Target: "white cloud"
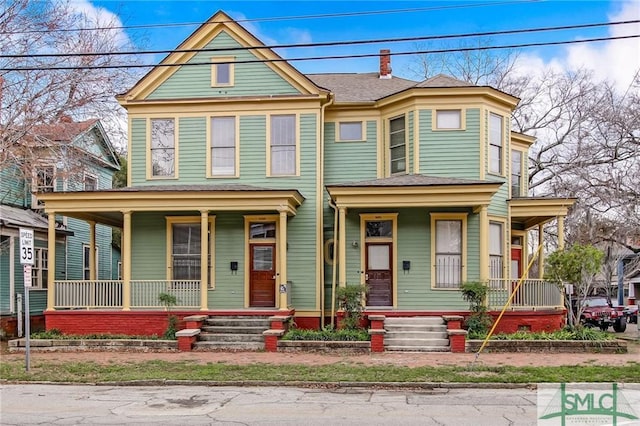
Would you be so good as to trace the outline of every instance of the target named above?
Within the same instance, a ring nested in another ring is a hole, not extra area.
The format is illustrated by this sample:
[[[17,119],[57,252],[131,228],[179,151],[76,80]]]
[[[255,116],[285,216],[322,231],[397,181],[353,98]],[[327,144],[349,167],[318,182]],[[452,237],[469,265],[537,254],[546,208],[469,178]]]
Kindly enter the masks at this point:
[[[70,9],[77,14],[85,16],[89,26],[102,27],[109,27],[107,26],[119,27],[124,26],[119,16],[102,7],[97,7],[87,0],[72,0],[69,4]],[[115,29],[113,30],[109,30],[111,33],[111,39],[116,41],[117,45],[122,47],[130,45],[131,41],[123,29]]]

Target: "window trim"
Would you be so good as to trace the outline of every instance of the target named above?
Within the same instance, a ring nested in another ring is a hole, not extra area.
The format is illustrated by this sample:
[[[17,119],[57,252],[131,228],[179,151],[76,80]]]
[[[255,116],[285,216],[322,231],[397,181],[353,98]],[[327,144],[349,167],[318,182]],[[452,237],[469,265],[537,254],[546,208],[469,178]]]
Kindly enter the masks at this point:
[[[526,196],[525,188],[524,183],[525,185],[525,172],[524,174],[525,168],[524,166],[525,162],[525,158],[527,158],[527,152],[519,149],[512,148],[510,151],[509,166],[509,183],[510,193],[511,197],[522,197],[524,193]],[[519,183],[520,193],[513,195],[513,178],[514,177],[513,170],[513,152],[519,152],[521,156],[519,175]]]
[[[40,186],[38,184],[38,171],[45,168],[53,170],[52,177],[52,184],[51,186],[52,190],[47,192],[57,192],[57,168],[55,164],[44,163],[38,164],[34,167],[32,172],[31,191],[31,209],[39,209],[44,207],[44,204],[40,202],[37,198],[36,193],[40,192],[39,190]],[[49,186],[42,186],[42,188],[46,188]]]
[[[335,121],[335,142],[366,142],[367,139],[366,134],[366,120],[345,120],[343,121]],[[359,123],[361,127],[361,139],[343,139],[341,136],[341,124],[355,124]]]
[[[175,180],[179,178],[179,121],[178,117],[172,116],[166,116],[153,117],[147,117],[146,122],[146,180]],[[172,176],[154,176],[152,168],[153,161],[152,163],[151,132],[152,129],[151,124],[152,120],[173,120],[174,124],[174,172]]]
[[[455,131],[466,130],[466,109],[462,108],[439,108],[432,110],[432,131],[438,132]],[[460,126],[457,128],[442,128],[438,127],[438,112],[450,112],[455,111],[459,112],[460,120]]]
[[[492,255],[491,248],[491,234],[490,229],[492,224],[501,226],[501,245],[502,251],[501,255],[502,259],[502,263],[501,280],[508,278],[509,268],[508,270],[507,260],[508,258],[510,262],[510,252],[508,257],[506,252],[511,250],[507,240],[507,220],[503,218],[499,217],[489,216],[489,229],[488,234],[489,240],[487,245],[490,264]],[[491,273],[491,265],[489,271],[489,279],[492,280]]]
[[[392,292],[393,308],[397,308],[397,303],[398,297],[397,293],[398,287],[398,263],[397,259],[398,249],[398,213],[360,213],[360,253],[361,271],[366,271],[366,242],[387,242],[392,244],[391,262],[392,276]],[[392,237],[366,237],[366,223],[374,221],[392,221]],[[364,273],[360,275],[360,284],[365,285],[365,278]]]
[[[284,112],[276,114],[266,114],[266,171],[266,177],[272,177],[281,178],[296,177],[300,176],[300,114],[295,112]],[[271,143],[271,121],[274,116],[294,116],[294,126],[296,134],[295,141],[295,172],[292,174],[273,174],[272,170],[271,151],[272,146]]]
[[[82,243],[82,278],[85,282],[90,280],[90,266],[85,269],[85,257],[86,253],[85,249],[88,249],[90,253],[90,243]],[[96,276],[96,280],[100,280],[99,267],[99,248],[97,244],[95,247],[95,260]],[[89,273],[89,278],[85,278],[85,272]]]
[[[166,228],[166,281],[173,281],[172,254],[173,256],[173,224],[201,224],[201,216],[165,216]],[[216,258],[215,247],[215,215],[208,215],[209,237],[209,249],[208,253],[209,259],[209,264],[207,289],[215,289],[215,262]]]
[[[238,178],[240,177],[240,116],[224,114],[218,115],[217,114],[208,116],[206,126],[207,149],[206,154],[206,177],[211,179]],[[234,118],[235,139],[234,141],[235,155],[234,174],[226,175],[217,175],[212,173],[213,161],[212,147],[213,139],[213,131],[212,120],[215,118]]]
[[[95,181],[95,191],[99,190],[99,179],[97,175],[90,173],[89,173],[85,171],[83,174],[83,190],[86,191],[90,191],[92,190],[87,190],[86,187],[87,178],[92,179]]]
[[[211,87],[233,87],[235,84],[235,56],[218,56],[211,58]],[[219,83],[217,79],[218,77],[218,66],[224,64],[229,64],[229,83]]]
[[[43,287],[43,283],[45,279],[48,279],[49,259],[48,247],[34,247],[35,257],[35,261],[32,267],[32,275],[31,290],[48,290],[48,282],[47,287]],[[47,252],[47,268],[43,270],[42,266],[43,252]]]
[[[468,252],[467,248],[468,232],[468,213],[430,213],[430,248],[431,270],[431,289],[441,291],[460,291],[460,287],[438,287],[436,284],[436,222],[440,220],[457,220],[461,221],[462,244],[461,245],[461,270],[460,285],[466,281],[467,281],[467,258]]]
[[[389,172],[388,175],[391,176],[405,174],[409,174],[409,161],[408,138],[408,118],[406,113],[405,113],[387,118],[387,121],[386,121],[388,128],[386,132],[387,144],[388,159],[387,163]],[[391,143],[391,121],[395,120],[403,117],[404,121],[404,149],[405,169],[402,171],[392,172]]]
[[[488,174],[505,177],[505,160],[507,149],[506,137],[507,132],[505,129],[505,125],[507,122],[504,115],[490,110],[487,117],[487,143],[488,149],[487,158],[488,162],[487,167]],[[495,171],[491,169],[492,165],[491,156],[492,146],[499,146],[492,144],[491,138],[491,119],[492,115],[501,118],[501,137],[499,171]]]
[[[276,287],[281,283],[279,278],[281,257],[279,256],[280,244],[280,216],[276,214],[268,214],[266,215],[244,215],[244,307],[247,308],[250,306],[250,271],[251,267],[250,262],[250,243],[275,243],[276,259],[275,269],[276,277]],[[275,238],[250,239],[250,227],[252,223],[262,223],[265,222],[275,222]],[[278,304],[278,294],[276,294],[276,304]]]

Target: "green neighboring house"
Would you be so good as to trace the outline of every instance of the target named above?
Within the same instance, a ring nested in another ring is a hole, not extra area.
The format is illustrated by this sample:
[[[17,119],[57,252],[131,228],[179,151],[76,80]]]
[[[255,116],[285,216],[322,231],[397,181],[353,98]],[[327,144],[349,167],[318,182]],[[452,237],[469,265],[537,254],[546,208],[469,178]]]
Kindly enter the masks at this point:
[[[540,229],[551,220],[558,228],[562,246],[563,220],[575,200],[527,197],[527,157],[534,138],[511,131],[510,116],[519,99],[490,87],[476,86],[442,75],[418,83],[391,75],[389,51],[381,51],[379,72],[304,75],[225,14],[219,11],[127,92],[116,97],[129,114],[128,186],[119,190],[42,194],[46,212],[122,228],[122,280],[110,286],[110,298],[100,296],[102,316],[83,317],[70,325],[79,313],[67,309],[88,304],[90,300],[71,297],[72,289],[83,285],[51,277],[56,289],[49,298],[47,325],[75,332],[95,324],[94,330],[143,334],[161,330],[164,319],[157,298],[162,291],[177,295],[179,314],[201,313],[212,316],[233,313],[294,315],[299,326],[316,328],[335,315],[333,299],[337,286],[367,284],[366,311],[395,316],[435,316],[468,312],[458,287],[467,280],[481,280],[490,286],[489,309],[500,309],[518,277],[526,278],[524,288],[514,297],[510,327],[559,328],[563,311],[562,295],[553,284],[525,276],[529,229]],[[149,325],[155,314],[158,324]]]
[[[12,151],[15,162],[7,164],[0,172],[0,311],[3,336],[13,336],[17,334],[18,312],[24,312],[24,277],[19,255],[19,228],[29,228],[34,230],[35,263],[32,270],[32,280],[30,290],[30,311],[33,327],[44,327],[44,311],[47,306],[47,297],[50,279],[80,282],[90,278],[90,226],[85,222],[76,218],[57,216],[53,222],[54,230],[49,234],[49,222],[37,193],[75,191],[91,191],[111,188],[113,174],[119,167],[118,158],[99,120],[74,122],[65,117],[59,123],[36,126],[28,131],[18,148]],[[107,280],[118,279],[117,268],[120,261],[119,250],[112,248],[112,228],[96,224],[95,229],[95,272],[97,278]],[[48,241],[51,234],[55,237],[55,268],[51,268],[52,253]]]

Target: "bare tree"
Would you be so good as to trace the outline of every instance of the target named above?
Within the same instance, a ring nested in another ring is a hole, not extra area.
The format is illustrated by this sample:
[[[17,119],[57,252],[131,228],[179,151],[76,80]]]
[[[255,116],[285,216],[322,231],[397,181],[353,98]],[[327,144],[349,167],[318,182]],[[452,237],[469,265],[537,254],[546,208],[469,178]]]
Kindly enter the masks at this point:
[[[64,54],[94,52],[112,52],[133,50],[132,42],[120,30],[113,28],[122,24],[113,15],[98,13],[92,16],[74,9],[72,2],[53,0],[37,1],[11,0],[0,5],[0,116],[0,169],[15,168],[27,181],[32,177],[34,167],[43,158],[65,159],[69,164],[72,153],[66,145],[45,138],[37,131],[38,126],[56,123],[68,116],[79,122],[90,118],[100,118],[113,143],[120,145],[126,143],[124,111],[113,97],[132,85],[138,77],[129,68],[103,69],[82,69],[102,65],[123,65],[137,62],[136,57],[108,55],[48,57],[34,56],[40,54]],[[54,70],[59,66],[77,66],[77,69]],[[28,71],[19,68],[36,68]]]

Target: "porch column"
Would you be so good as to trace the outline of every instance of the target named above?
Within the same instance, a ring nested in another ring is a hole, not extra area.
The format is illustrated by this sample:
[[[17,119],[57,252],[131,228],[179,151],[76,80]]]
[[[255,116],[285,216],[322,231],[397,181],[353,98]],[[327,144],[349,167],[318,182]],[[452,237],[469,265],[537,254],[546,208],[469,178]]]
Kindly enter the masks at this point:
[[[557,219],[558,244],[558,249],[560,250],[564,250],[564,216],[558,216]]]
[[[208,218],[208,211],[204,210],[201,213],[201,273],[200,296],[200,310],[204,311],[208,309],[208,258],[209,254],[208,251],[209,247]]]
[[[48,278],[47,305],[47,311],[51,311],[55,310],[55,276],[56,266],[55,262],[56,256],[56,246],[55,242],[56,240],[55,211],[50,211],[48,217],[48,272],[47,270]]]
[[[280,261],[279,262],[280,266],[279,271],[280,285],[287,285],[287,215],[286,211],[279,211],[279,241],[278,248]],[[277,290],[279,295],[279,306],[280,310],[288,310],[287,293],[280,292],[278,288]],[[292,290],[287,288],[287,292]],[[276,279],[276,286],[278,282]]]
[[[93,221],[88,221],[89,227],[89,280],[94,281],[97,279],[96,262],[96,223]]]
[[[339,211],[338,226],[339,230],[338,243],[338,252],[339,258],[338,262],[339,270],[339,277],[338,282],[340,287],[346,287],[346,207],[339,207]],[[335,242],[334,244],[334,250],[335,248]]]
[[[480,250],[480,254],[479,258],[480,268],[479,273],[480,281],[484,283],[488,283],[490,276],[489,248],[488,241],[489,240],[488,233],[489,228],[488,211],[487,206],[480,206],[479,211],[479,228]]]
[[[122,238],[123,242],[122,247],[122,255],[123,301],[122,309],[129,312],[131,303],[131,274],[132,266],[131,262],[132,257],[131,248],[131,211],[122,211],[123,215],[123,221]]]
[[[538,279],[542,279],[544,275],[544,250],[540,250],[539,252],[538,265]],[[539,224],[538,227],[538,245],[539,247],[543,245],[544,241],[543,226],[543,224]]]

